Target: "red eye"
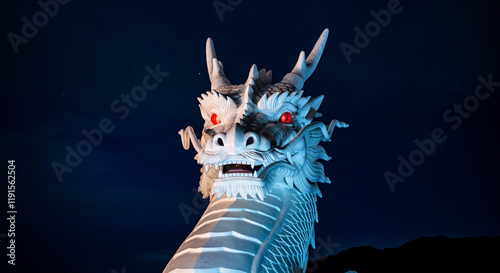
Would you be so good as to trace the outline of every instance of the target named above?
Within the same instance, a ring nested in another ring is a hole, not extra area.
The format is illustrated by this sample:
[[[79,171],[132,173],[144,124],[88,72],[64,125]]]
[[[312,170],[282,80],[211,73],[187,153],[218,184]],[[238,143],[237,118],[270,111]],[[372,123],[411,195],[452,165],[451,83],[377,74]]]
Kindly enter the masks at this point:
[[[284,112],[280,117],[279,121],[282,123],[287,124],[293,123],[292,122],[292,114],[289,112]]]
[[[217,125],[217,124],[221,123],[221,121],[219,117],[218,118],[217,114],[213,113],[211,116],[211,121],[213,125]]]

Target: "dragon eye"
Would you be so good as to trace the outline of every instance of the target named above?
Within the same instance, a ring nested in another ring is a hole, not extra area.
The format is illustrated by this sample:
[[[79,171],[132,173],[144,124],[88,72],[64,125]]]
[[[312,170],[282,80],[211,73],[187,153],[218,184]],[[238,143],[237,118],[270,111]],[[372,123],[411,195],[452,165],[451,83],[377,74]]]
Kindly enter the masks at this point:
[[[281,123],[288,124],[292,123],[292,114],[289,112],[285,112],[280,116],[279,120]]]
[[[217,124],[221,123],[221,121],[219,117],[218,118],[217,114],[213,113],[211,116],[211,119],[210,119],[213,125],[217,125]]]

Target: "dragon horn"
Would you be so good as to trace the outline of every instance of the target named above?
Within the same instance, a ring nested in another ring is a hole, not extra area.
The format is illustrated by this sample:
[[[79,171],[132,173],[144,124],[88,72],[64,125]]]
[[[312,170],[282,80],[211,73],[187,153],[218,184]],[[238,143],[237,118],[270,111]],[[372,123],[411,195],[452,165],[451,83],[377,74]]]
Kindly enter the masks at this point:
[[[292,84],[297,90],[301,90],[305,82],[310,76],[314,71],[320,59],[324,49],[327,39],[329,31],[327,27],[322,33],[311,52],[306,59],[304,50],[299,55],[298,61],[292,71],[286,75],[281,82],[286,83]]]
[[[222,62],[217,59],[217,57],[212,39],[208,37],[206,44],[206,57],[207,65],[209,76],[211,83],[211,90],[218,90],[220,87],[231,84],[224,74]]]

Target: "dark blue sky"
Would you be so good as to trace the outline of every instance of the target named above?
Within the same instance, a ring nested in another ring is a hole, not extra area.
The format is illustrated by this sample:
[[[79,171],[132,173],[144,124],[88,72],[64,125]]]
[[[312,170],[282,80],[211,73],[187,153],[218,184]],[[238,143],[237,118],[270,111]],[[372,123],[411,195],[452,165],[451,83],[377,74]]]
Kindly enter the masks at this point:
[[[337,246],[330,254],[355,246],[394,247],[421,236],[445,235],[450,237],[499,236],[499,222],[499,88],[500,77],[499,4],[495,1],[400,1],[386,25],[377,30],[372,13],[387,9],[394,1],[233,1],[234,7],[219,17],[211,1],[69,1],[44,23],[40,16],[38,33],[25,31],[31,38],[17,45],[17,54],[9,39],[9,32],[22,37],[23,17],[33,23],[33,15],[43,9],[34,1],[10,1],[3,2],[1,21],[2,83],[2,140],[1,159],[6,169],[8,159],[16,159],[16,267],[9,266],[7,272],[110,272],[160,272],[201,215],[200,195],[193,192],[199,181],[199,167],[193,159],[196,152],[183,150],[177,131],[191,124],[200,134],[202,125],[196,98],[210,87],[205,64],[205,40],[211,36],[228,77],[234,83],[243,83],[252,64],[272,70],[276,82],[292,69],[301,50],[309,52],[324,28],[330,28],[330,35],[321,62],[304,87],[305,95],[326,95],[320,110],[326,123],[335,118],[349,123],[351,128],[335,130],[332,142],[323,145],[334,160],[325,163],[326,174],[332,179],[332,185],[320,185],[324,197],[318,201],[320,222],[316,226],[316,236]],[[104,133],[100,143],[59,181],[51,165],[55,161],[66,165],[67,146],[74,150],[86,138],[81,131],[99,128],[101,120],[109,121],[112,132]],[[147,66],[154,68],[158,65],[160,70],[169,73],[158,85],[145,93],[134,91],[141,100],[134,108],[121,100],[137,86],[142,86]],[[443,132],[433,150],[426,155],[418,150],[415,140],[431,139],[435,128]],[[398,172],[399,158],[419,164],[407,178]],[[384,176],[387,171],[402,177],[392,192]],[[373,37],[356,41],[355,26],[365,32],[366,24]],[[347,58],[340,48],[342,43],[360,47]],[[491,92],[484,86],[477,91],[478,77],[489,78]],[[185,220],[178,206],[198,212]],[[7,186],[0,194],[7,216]],[[7,238],[2,237],[0,245],[5,253]],[[8,226],[5,220],[0,233],[7,233]],[[0,269],[8,264],[4,257]]]

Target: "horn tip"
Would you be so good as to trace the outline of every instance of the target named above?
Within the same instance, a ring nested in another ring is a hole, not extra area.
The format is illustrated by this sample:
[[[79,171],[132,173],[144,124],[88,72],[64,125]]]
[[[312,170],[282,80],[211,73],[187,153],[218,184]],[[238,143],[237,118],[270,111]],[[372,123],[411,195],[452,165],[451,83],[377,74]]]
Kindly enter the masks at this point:
[[[258,68],[257,68],[256,64],[253,64],[251,68],[252,77],[255,79],[259,78]]]
[[[208,46],[213,47],[213,41],[209,36],[206,41],[207,48]]]

